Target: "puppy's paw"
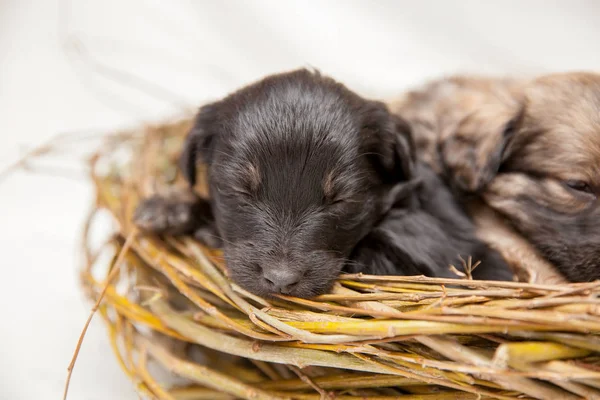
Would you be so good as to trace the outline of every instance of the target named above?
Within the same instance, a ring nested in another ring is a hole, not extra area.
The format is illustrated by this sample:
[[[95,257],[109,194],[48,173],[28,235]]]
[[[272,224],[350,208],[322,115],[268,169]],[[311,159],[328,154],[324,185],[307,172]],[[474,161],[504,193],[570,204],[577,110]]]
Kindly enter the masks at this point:
[[[141,230],[152,233],[159,234],[181,235],[193,232],[196,224],[195,211],[195,204],[192,202],[185,202],[178,199],[171,199],[159,196],[152,196],[139,204],[133,215],[133,221]]]

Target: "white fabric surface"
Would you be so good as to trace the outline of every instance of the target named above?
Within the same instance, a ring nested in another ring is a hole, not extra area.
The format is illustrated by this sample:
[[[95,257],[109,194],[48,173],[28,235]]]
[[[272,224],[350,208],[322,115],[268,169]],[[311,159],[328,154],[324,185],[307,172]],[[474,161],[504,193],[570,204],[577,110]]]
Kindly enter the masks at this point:
[[[0,169],[8,165],[27,149],[61,132],[105,132],[115,128],[167,117],[181,109],[221,95],[266,74],[300,66],[314,66],[348,84],[353,89],[368,96],[391,96],[430,77],[461,71],[507,74],[531,74],[570,69],[597,69],[600,65],[597,43],[599,32],[600,3],[593,0],[569,1],[409,1],[193,1],[109,0],[105,1],[5,0],[0,3]],[[0,398],[13,400],[56,399],[61,397],[67,366],[91,304],[84,302],[77,279],[77,249],[82,220],[94,196],[86,181],[17,172],[0,183],[0,261],[2,270],[0,342]],[[75,400],[114,399],[137,399],[131,385],[121,372],[109,348],[105,328],[96,318],[87,336],[74,373],[69,398]],[[69,147],[71,151],[35,165],[53,165],[77,173],[81,144]]]

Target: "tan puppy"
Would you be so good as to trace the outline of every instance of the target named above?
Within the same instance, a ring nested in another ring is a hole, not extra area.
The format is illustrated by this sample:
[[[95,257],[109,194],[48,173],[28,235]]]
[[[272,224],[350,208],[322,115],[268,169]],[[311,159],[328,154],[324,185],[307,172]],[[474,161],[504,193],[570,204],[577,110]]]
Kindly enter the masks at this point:
[[[560,276],[552,272],[551,264],[569,281],[588,281],[600,278],[600,146],[600,74],[584,73],[567,73],[546,76],[532,80],[519,80],[466,77],[455,77],[434,82],[405,96],[391,107],[412,124],[418,150],[424,159],[446,178],[457,192],[469,199],[470,209],[478,224],[480,237],[498,249],[513,266],[531,268],[539,281],[559,281]]]

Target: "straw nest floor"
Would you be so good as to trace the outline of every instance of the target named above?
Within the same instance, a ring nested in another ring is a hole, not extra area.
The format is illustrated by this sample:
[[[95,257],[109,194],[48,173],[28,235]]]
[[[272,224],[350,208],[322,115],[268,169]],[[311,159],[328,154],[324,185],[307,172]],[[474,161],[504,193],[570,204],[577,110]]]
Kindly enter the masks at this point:
[[[85,263],[80,274],[88,299],[99,302],[98,314],[105,320],[115,357],[142,397],[161,399],[400,399],[563,399],[600,398],[600,286],[597,282],[559,286],[475,281],[460,277],[455,280],[403,276],[387,277],[342,275],[332,293],[308,300],[285,297],[267,301],[253,296],[228,280],[219,252],[204,248],[188,238],[154,237],[140,234],[130,222],[139,198],[182,184],[174,163],[190,121],[186,120],[111,136],[92,158],[92,177],[98,198],[87,223],[84,238]],[[111,219],[115,231],[97,239],[98,219]]]

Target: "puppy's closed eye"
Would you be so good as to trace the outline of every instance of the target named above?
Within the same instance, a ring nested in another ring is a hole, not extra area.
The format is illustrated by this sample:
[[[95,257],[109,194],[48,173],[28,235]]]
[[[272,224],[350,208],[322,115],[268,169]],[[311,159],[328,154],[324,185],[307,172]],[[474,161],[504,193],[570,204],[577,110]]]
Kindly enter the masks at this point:
[[[236,168],[233,174],[237,177],[232,181],[217,185],[220,194],[226,197],[237,197],[241,199],[252,199],[256,194],[260,186],[262,179],[258,167],[252,163],[247,163],[240,168]]]
[[[246,189],[242,186],[232,186],[230,187],[218,185],[214,185],[219,196],[225,200],[225,201],[238,203],[243,205],[252,201],[254,197],[253,193]]]
[[[567,180],[563,182],[566,186],[574,191],[586,194],[591,195],[597,196],[594,190],[591,186],[591,185],[586,182],[582,180]]]
[[[322,183],[323,197],[323,204],[334,207],[348,204],[356,202],[357,200],[347,188],[343,188],[339,183],[335,181],[336,171],[330,171],[325,176]]]
[[[253,197],[253,193],[246,189],[242,187],[232,187],[231,190],[230,195],[234,195],[245,199],[249,199]]]
[[[354,202],[350,199],[342,198],[335,198],[331,200],[330,199],[329,204],[334,205],[341,205],[350,203]]]

